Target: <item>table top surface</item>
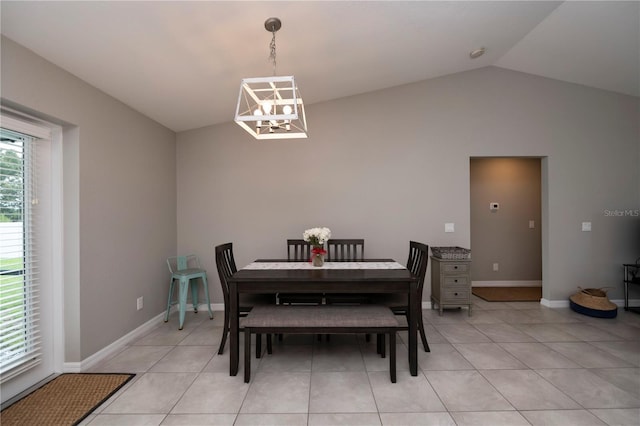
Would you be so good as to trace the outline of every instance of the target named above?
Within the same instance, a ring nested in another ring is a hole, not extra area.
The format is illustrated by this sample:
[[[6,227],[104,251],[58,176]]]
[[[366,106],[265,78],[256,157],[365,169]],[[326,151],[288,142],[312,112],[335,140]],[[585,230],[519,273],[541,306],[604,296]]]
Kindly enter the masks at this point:
[[[337,269],[330,267],[325,268],[321,267],[314,268],[294,269],[240,269],[230,278],[230,282],[250,282],[261,281],[265,282],[290,281],[321,282],[349,282],[368,281],[373,282],[377,281],[388,282],[400,281],[405,282],[415,280],[412,276],[409,270],[404,267],[400,268],[391,268],[381,265],[381,268],[367,269],[363,268]],[[370,259],[362,262],[395,263],[394,259]],[[277,259],[260,259],[255,262],[287,262],[287,260]]]
[[[313,263],[308,261],[290,262],[267,262],[257,261],[249,264],[241,269],[258,270],[281,269],[291,269],[302,270],[306,269],[310,270],[325,269],[406,269],[405,266],[393,261],[359,261],[337,262],[325,262],[320,266],[313,265]]]

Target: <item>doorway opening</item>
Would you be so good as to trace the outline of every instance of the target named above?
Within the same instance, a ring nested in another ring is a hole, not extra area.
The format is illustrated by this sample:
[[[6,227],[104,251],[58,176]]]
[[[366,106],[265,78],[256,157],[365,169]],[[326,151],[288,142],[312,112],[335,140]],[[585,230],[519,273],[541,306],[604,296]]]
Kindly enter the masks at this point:
[[[471,274],[472,290],[475,295],[487,301],[534,301],[538,302],[542,299],[543,267],[542,257],[543,185],[543,159],[539,157],[475,157],[470,159],[470,234],[473,265]]]

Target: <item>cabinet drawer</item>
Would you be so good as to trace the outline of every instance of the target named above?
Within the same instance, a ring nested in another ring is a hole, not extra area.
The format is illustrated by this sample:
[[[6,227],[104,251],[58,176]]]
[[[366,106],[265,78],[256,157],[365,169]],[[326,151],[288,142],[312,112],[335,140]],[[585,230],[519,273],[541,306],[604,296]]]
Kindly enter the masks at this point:
[[[457,302],[462,303],[467,303],[470,299],[470,291],[466,288],[449,288],[443,289],[442,296],[442,303],[455,303]]]
[[[445,274],[458,273],[465,273],[469,272],[469,265],[467,264],[458,264],[454,263],[452,264],[444,264],[442,265],[442,269]]]
[[[466,286],[469,284],[469,280],[468,276],[445,276],[443,280],[443,286],[449,287],[452,286]]]

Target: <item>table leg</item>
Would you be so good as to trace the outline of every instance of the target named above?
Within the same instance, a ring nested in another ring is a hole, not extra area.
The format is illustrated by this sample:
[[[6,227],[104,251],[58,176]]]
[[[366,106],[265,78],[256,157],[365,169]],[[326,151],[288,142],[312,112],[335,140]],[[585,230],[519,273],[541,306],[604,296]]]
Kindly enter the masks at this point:
[[[418,372],[417,347],[417,329],[418,319],[417,315],[421,314],[421,301],[418,301],[417,282],[413,282],[410,284],[409,303],[409,314],[410,320],[408,326],[408,334],[409,342],[408,346],[409,358],[410,374],[413,376],[417,376]]]
[[[245,328],[245,342],[244,365],[244,383],[250,383],[251,359],[251,334],[249,329]],[[260,334],[256,334],[257,337]]]
[[[237,284],[231,281],[229,285],[230,319],[229,343],[230,347],[230,376],[236,376],[238,372],[239,356],[239,304],[238,299]]]
[[[389,351],[390,355],[390,379],[392,383],[396,383],[397,379],[396,378],[396,334],[396,332],[389,333],[389,343],[390,347]]]
[[[624,277],[623,281],[624,285],[624,311],[628,311],[629,306],[628,305],[628,267],[624,265]]]

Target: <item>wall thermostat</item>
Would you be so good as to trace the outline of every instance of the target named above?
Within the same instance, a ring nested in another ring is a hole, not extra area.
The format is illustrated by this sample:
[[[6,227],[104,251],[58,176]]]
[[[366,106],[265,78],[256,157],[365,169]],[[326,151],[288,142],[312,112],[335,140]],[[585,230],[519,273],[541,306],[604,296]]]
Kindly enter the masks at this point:
[[[499,203],[495,202],[491,202],[490,205],[490,210],[493,211],[497,211],[499,208]]]

